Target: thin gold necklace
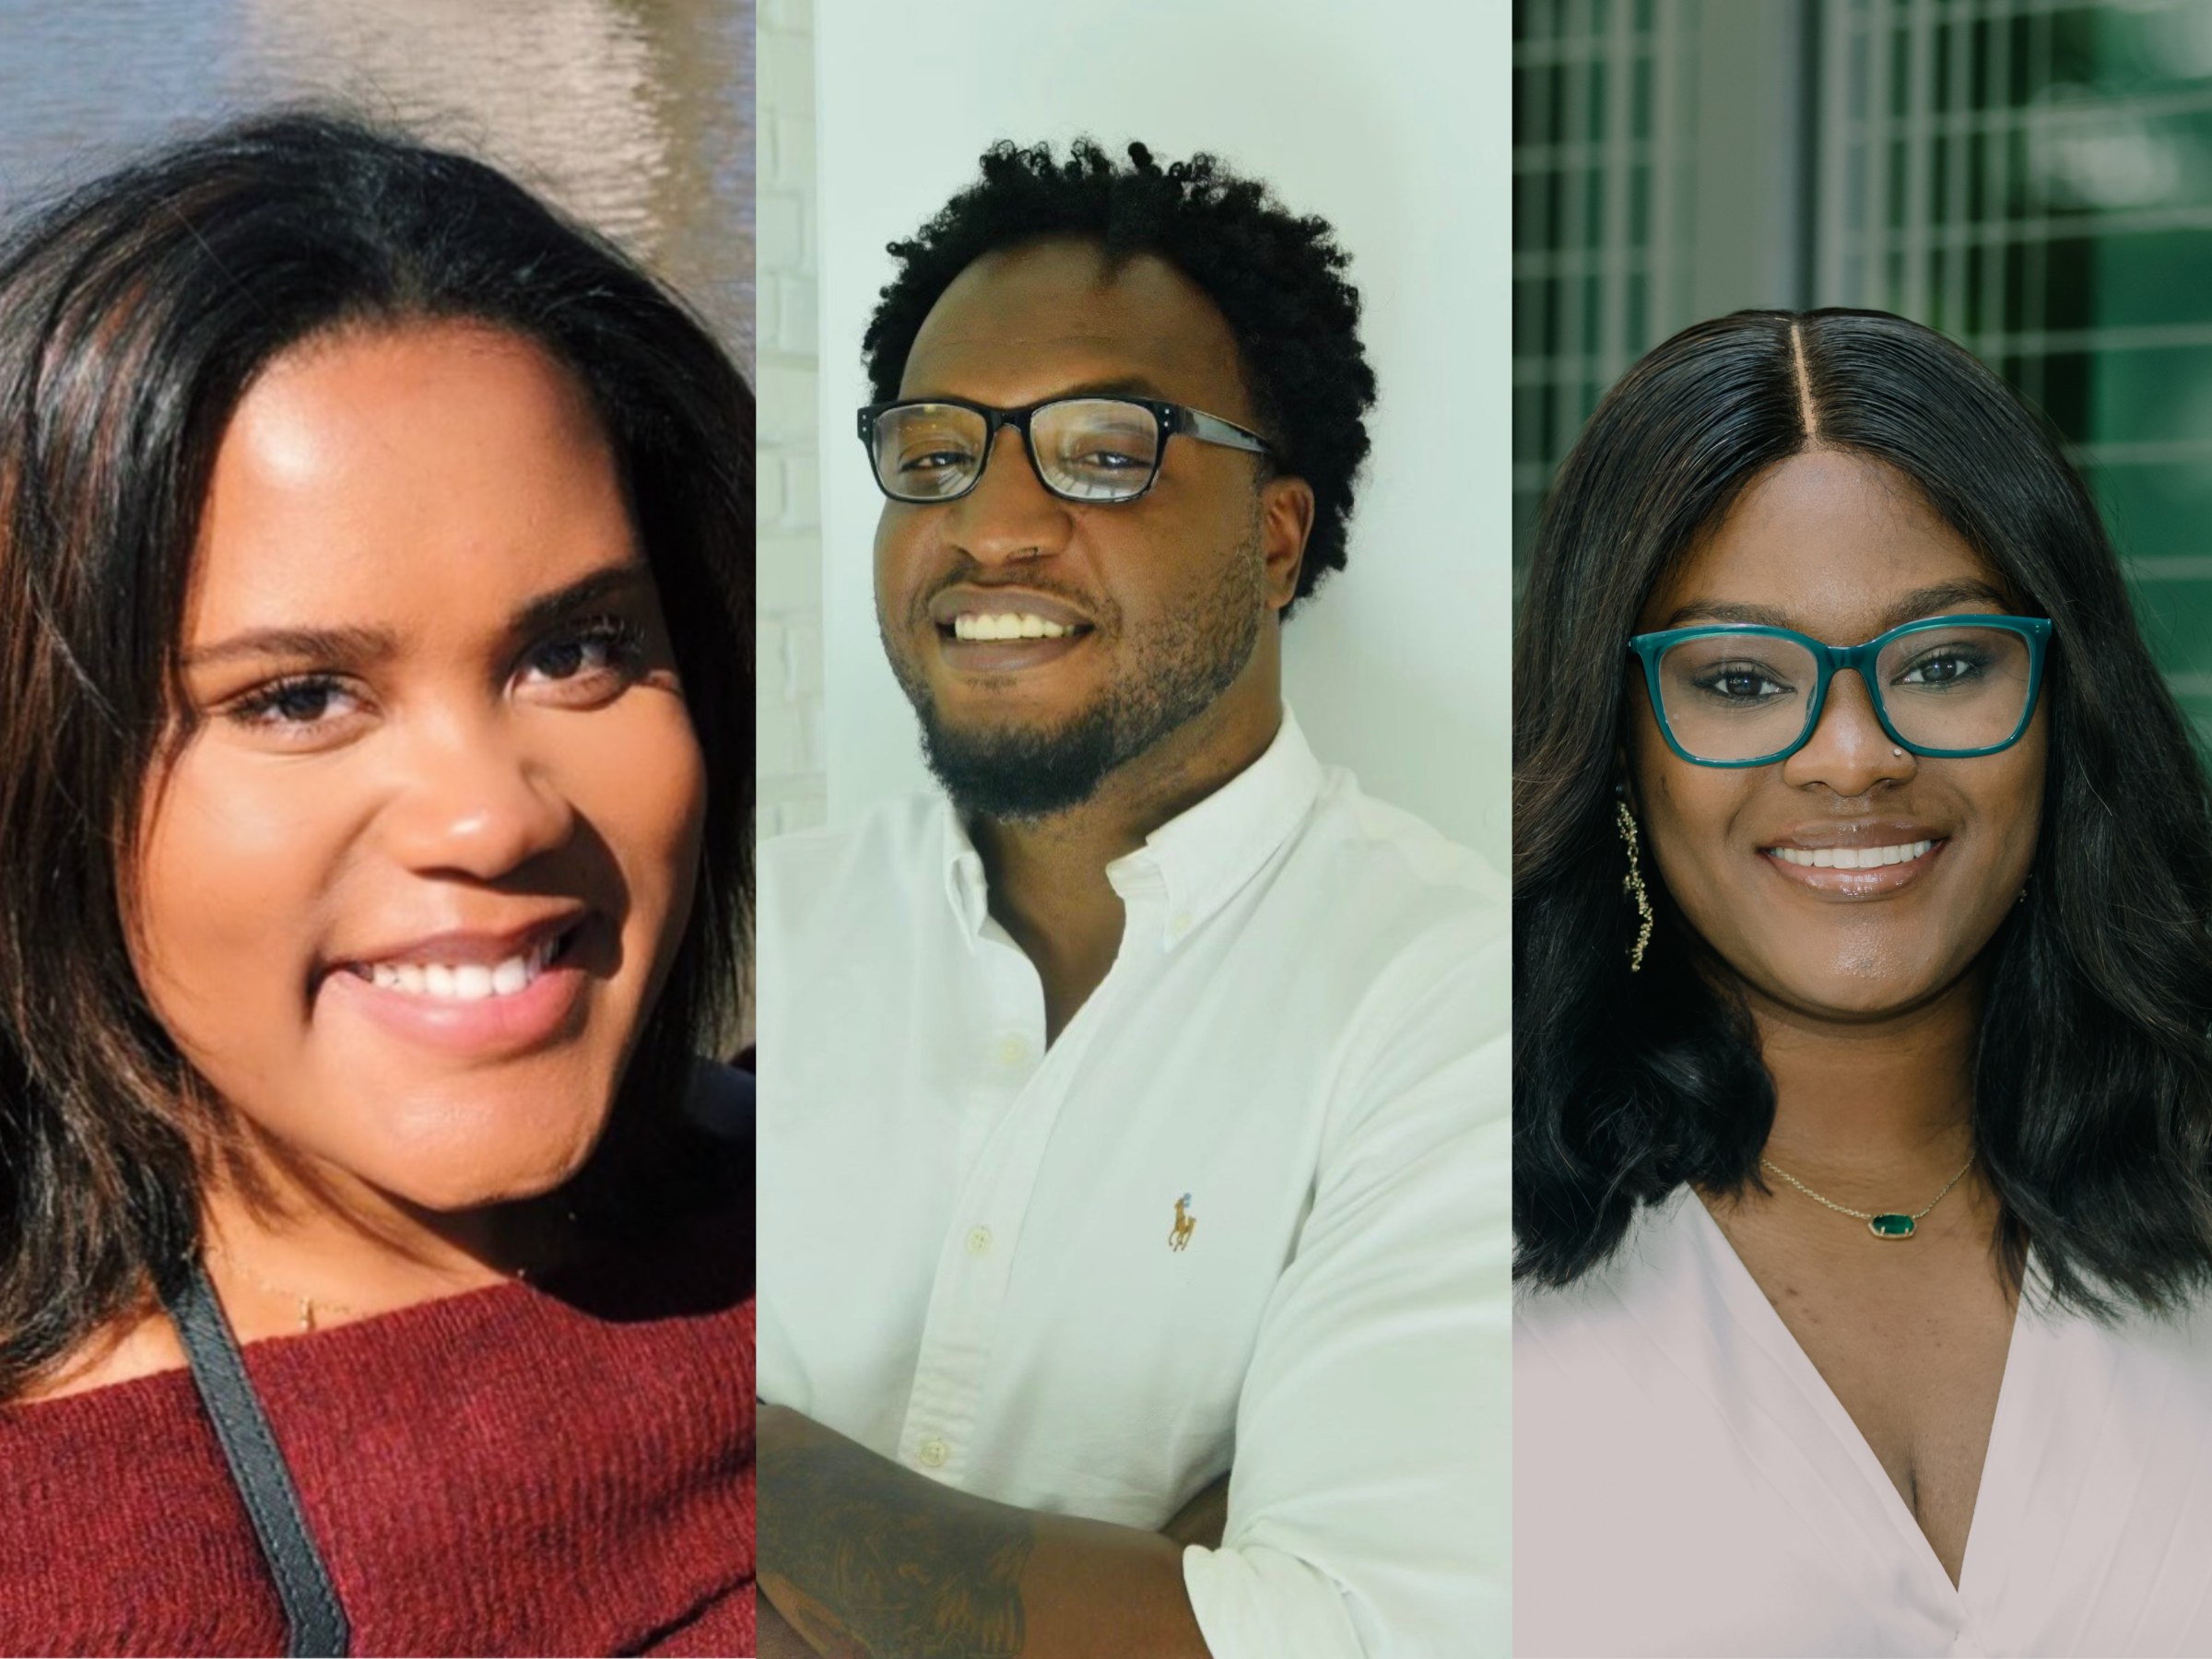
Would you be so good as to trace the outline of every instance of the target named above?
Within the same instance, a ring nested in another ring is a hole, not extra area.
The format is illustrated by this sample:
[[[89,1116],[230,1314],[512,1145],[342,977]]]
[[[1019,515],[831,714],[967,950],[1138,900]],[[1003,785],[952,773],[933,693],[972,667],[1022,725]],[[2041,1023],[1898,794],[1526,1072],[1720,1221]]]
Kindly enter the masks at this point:
[[[265,1279],[241,1263],[218,1242],[208,1245],[208,1254],[220,1260],[266,1295],[279,1300],[294,1301],[298,1304],[298,1329],[304,1334],[317,1330],[316,1316],[318,1309],[329,1313],[358,1315],[359,1310],[354,1306],[325,1299],[313,1298],[295,1289],[277,1286]]]
[[[298,1330],[302,1333],[313,1333],[317,1328],[317,1312],[359,1316],[359,1308],[327,1299],[312,1297],[296,1289],[273,1284],[242,1264],[219,1243],[211,1242],[207,1247],[207,1253],[221,1260],[264,1293],[276,1299],[296,1302],[298,1309]],[[513,1283],[529,1284],[532,1270],[526,1266],[500,1272]]]
[[[1902,1239],[1913,1236],[1918,1221],[1930,1213],[1967,1173],[1974,1160],[1971,1156],[1936,1194],[1934,1200],[1920,1211],[1910,1215],[1898,1212],[1865,1212],[1853,1209],[1824,1196],[1762,1156],[1759,1164],[1808,1197],[1834,1212],[1865,1221],[1874,1236],[1883,1239]]]

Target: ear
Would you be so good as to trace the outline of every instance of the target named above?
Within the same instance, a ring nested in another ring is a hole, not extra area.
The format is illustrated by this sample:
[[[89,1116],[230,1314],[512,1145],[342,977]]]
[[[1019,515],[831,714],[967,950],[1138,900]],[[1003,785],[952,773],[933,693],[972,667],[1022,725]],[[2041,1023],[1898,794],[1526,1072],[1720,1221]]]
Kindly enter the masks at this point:
[[[1306,546],[1314,521],[1315,502],[1312,487],[1302,478],[1290,477],[1269,479],[1260,488],[1262,536],[1265,563],[1268,609],[1280,612],[1295,597]]]

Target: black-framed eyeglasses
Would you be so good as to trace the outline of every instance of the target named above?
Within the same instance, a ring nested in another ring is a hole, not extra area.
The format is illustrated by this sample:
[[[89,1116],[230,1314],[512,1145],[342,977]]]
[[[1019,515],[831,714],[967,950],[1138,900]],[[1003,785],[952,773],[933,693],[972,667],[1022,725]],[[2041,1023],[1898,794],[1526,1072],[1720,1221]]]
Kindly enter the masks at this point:
[[[895,501],[935,505],[959,500],[980,483],[998,432],[1004,426],[1018,429],[1041,485],[1053,496],[1077,503],[1122,503],[1144,495],[1157,481],[1169,436],[1179,433],[1205,442],[1266,455],[1273,451],[1258,434],[1216,416],[1171,402],[1124,396],[1078,395],[1049,399],[1022,408],[1002,409],[955,398],[908,400],[868,406],[858,410],[858,431],[881,491]]]
[[[2027,731],[2040,691],[2053,624],[2045,618],[1971,614],[1912,620],[1855,646],[1834,647],[1792,629],[1745,624],[1691,627],[1634,636],[1627,647],[1640,661],[1664,739],[1682,759],[1711,767],[1753,767],[1786,759],[1811,739],[1834,676],[1846,669],[1860,674],[1881,727],[1896,745],[1919,756],[1948,759],[1989,755],[2011,747]]]

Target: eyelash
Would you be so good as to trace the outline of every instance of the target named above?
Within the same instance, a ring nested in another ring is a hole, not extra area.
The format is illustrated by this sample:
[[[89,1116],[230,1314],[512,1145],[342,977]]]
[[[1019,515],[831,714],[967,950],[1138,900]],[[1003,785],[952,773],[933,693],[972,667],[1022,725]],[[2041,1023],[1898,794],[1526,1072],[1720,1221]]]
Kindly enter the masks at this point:
[[[335,694],[343,689],[339,677],[323,673],[289,677],[271,683],[235,700],[223,713],[232,722],[245,727],[266,730],[304,730],[320,724],[317,720],[283,716],[279,712],[288,699],[313,692]]]
[[[583,619],[533,648],[526,661],[534,661],[551,650],[604,645],[608,653],[606,665],[598,670],[581,668],[558,683],[570,683],[592,672],[616,674],[627,679],[637,674],[644,655],[645,639],[642,628],[629,618],[610,615]],[[288,700],[305,694],[340,695],[345,689],[342,677],[325,673],[310,673],[282,677],[236,699],[224,712],[226,719],[253,729],[302,732],[326,723],[323,719],[285,717],[279,712]]]
[[[583,619],[534,650],[533,656],[557,647],[604,645],[607,650],[607,670],[628,677],[636,673],[641,665],[646,649],[643,629],[628,618],[607,615]]]

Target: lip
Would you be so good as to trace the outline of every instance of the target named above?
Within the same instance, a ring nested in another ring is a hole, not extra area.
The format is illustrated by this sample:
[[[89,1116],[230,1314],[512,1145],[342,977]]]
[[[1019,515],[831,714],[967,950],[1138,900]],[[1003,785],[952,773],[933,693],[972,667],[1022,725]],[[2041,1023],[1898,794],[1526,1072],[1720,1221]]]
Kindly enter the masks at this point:
[[[1094,626],[1090,618],[1063,602],[1029,588],[959,584],[941,591],[932,598],[927,608],[931,621],[941,629],[949,629],[958,616],[970,613],[983,614],[1016,612],[1034,615],[1063,627],[1087,629]]]
[[[589,913],[584,906],[571,905],[497,929],[452,929],[429,935],[422,935],[349,953],[337,959],[331,971],[343,971],[355,965],[448,963],[492,966],[513,956],[523,955],[579,925]]]
[[[1053,639],[1006,641],[959,641],[940,630],[936,633],[942,659],[952,668],[967,673],[1000,675],[1043,667],[1083,647],[1091,636],[1088,632]]]
[[[572,907],[531,922],[498,930],[462,929],[418,936],[353,958],[324,973],[316,992],[316,1018],[358,1018],[411,1044],[461,1058],[488,1060],[514,1057],[574,1035],[583,1018],[582,1000],[591,975],[582,964],[592,912]],[[358,964],[494,964],[569,935],[559,956],[521,993],[466,1001],[376,985],[356,970]]]
[[[1923,840],[1940,841],[1947,839],[1947,831],[1920,820],[1871,818],[1845,820],[1819,820],[1805,823],[1762,843],[1762,849],[1780,846],[1810,851],[1904,844]]]
[[[1936,865],[1951,842],[1949,837],[1933,827],[1906,820],[1861,820],[1849,823],[1807,824],[1761,845],[1758,856],[1771,872],[1804,889],[1852,900],[1887,896],[1923,879]],[[1906,863],[1864,869],[1805,866],[1789,863],[1775,855],[1778,848],[1811,852],[1902,845],[1923,841],[1933,842],[1927,853]]]
[[[961,585],[945,589],[932,598],[927,609],[943,659],[951,668],[967,673],[1001,675],[1048,666],[1085,646],[1095,632],[1095,622],[1067,604],[1030,589]],[[1000,614],[1011,612],[1029,614],[1077,631],[1057,638],[978,641],[962,641],[951,633],[955,619],[963,614]]]

